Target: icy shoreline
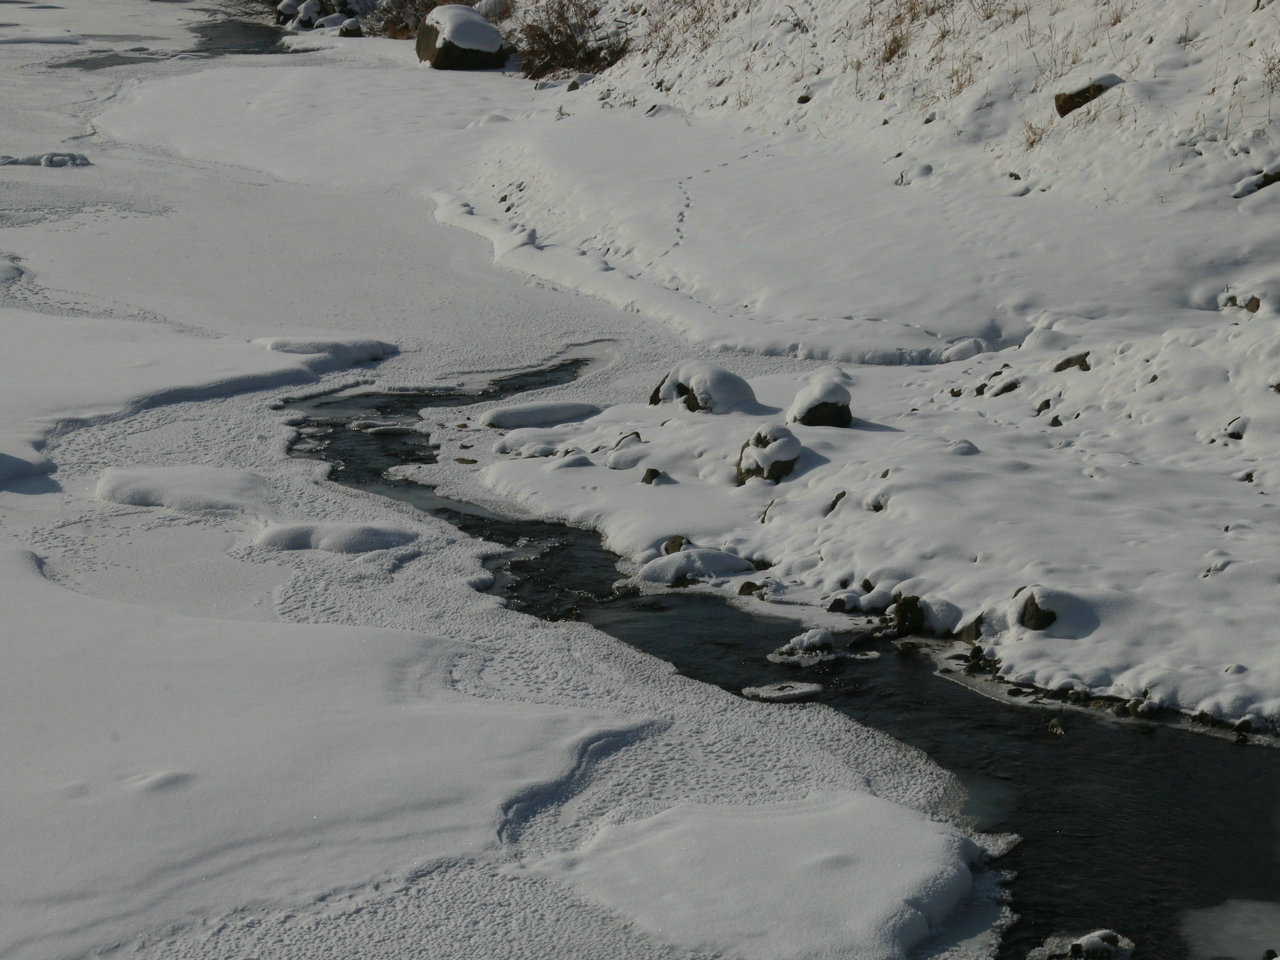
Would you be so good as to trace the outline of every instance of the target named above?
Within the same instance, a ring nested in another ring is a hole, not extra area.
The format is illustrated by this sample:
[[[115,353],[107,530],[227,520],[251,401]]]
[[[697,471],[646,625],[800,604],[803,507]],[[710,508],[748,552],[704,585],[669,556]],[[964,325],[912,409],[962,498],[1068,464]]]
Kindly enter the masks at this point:
[[[599,528],[615,551],[644,564],[676,534],[698,547],[772,564],[770,591],[823,607],[839,596],[882,610],[895,595],[920,597],[943,631],[983,620],[981,644],[1010,681],[1270,728],[1280,716],[1280,663],[1272,613],[1277,576],[1267,537],[1277,414],[1271,336],[1275,297],[1264,256],[1274,238],[1268,212],[1280,193],[1237,189],[1252,165],[1270,163],[1269,129],[1255,95],[1248,125],[1227,138],[1177,133],[1183,100],[1147,133],[1155,154],[1172,158],[1162,177],[1102,152],[1125,192],[1111,201],[1065,168],[1102,150],[1092,128],[1021,157],[1004,144],[1001,162],[1040,164],[1038,179],[992,178],[990,155],[968,137],[937,143],[936,174],[899,185],[883,152],[891,132],[835,146],[796,134],[743,132],[726,114],[647,109],[630,74],[534,91],[507,77],[466,77],[449,86],[469,101],[432,130],[404,131],[394,104],[420,96],[417,70],[379,71],[379,103],[362,99],[350,63],[390,53],[335,42],[263,83],[258,69],[220,70],[224,89],[255,104],[248,121],[212,103],[195,75],[147,84],[100,118],[114,136],[160,139],[189,156],[213,156],[299,182],[326,182],[335,159],[323,144],[362,143],[341,158],[348,175],[433,199],[436,218],[485,237],[498,264],[663,320],[751,383],[761,410],[709,417],[642,406],[665,370],[633,389],[556,398],[607,407],[585,423],[527,434],[527,450],[571,451],[575,472],[552,458],[512,458],[445,477],[468,499],[493,494],[544,515]],[[729,481],[743,445],[758,429],[779,427],[819,358],[877,360],[879,365],[843,367],[857,421],[849,430],[794,429],[806,452],[800,470],[773,487]],[[647,445],[630,455],[640,469],[666,471],[676,484],[645,486],[605,462],[613,444],[638,431]],[[405,138],[470,157],[459,176],[428,175]],[[294,106],[335,69],[353,82],[332,87],[327,110],[299,121]],[[1022,623],[1027,590],[1058,619],[1038,630]],[[216,116],[258,131],[232,143],[219,134]],[[1206,62],[1189,46],[1186,78],[1200,78]],[[1023,96],[1014,89],[992,108],[1007,116]],[[1223,42],[1246,27],[1233,18],[1221,24]],[[202,102],[200,123],[174,106]],[[1197,162],[1176,165],[1194,140]],[[924,359],[952,361],[925,367],[897,365]]]
[[[429,77],[403,45],[336,46],[309,57],[182,58],[200,11],[125,0],[118,4],[13,5],[18,28],[0,27],[0,110],[10,155],[27,156],[73,141],[87,167],[6,166],[0,316],[14,340],[3,364],[5,483],[1,491],[6,669],[0,679],[5,761],[0,955],[13,960],[131,951],[143,957],[378,955],[700,958],[716,953],[764,956],[746,934],[762,925],[797,958],[859,950],[895,960],[914,950],[978,958],[990,952],[1004,909],[984,860],[1011,841],[958,827],[963,790],[921,753],[820,709],[778,715],[688,680],[582,625],[540,625],[478,592],[492,546],[459,536],[451,527],[326,483],[321,469],[287,458],[288,414],[263,408],[297,385],[366,379],[388,387],[439,383],[534,366],[583,341],[605,341],[611,361],[584,381],[602,399],[645,379],[688,347],[659,326],[491,267],[483,245],[433,222],[421,192],[485,146],[466,131],[487,99],[521,105],[531,91],[493,74],[430,90],[431,121],[452,131],[428,165],[412,150],[388,151],[384,181],[358,175],[377,143],[363,141],[368,93],[390,78],[422,94]],[[275,83],[304,92],[320,74],[335,98],[353,97],[349,134],[330,143],[293,110],[274,113]],[[699,862],[673,855],[671,831],[719,850],[746,829],[756,840],[734,863],[752,882],[733,896],[698,882]],[[574,886],[569,871],[612,862],[620,843],[641,846],[636,883],[599,897]],[[87,50],[148,56],[90,72],[50,66]],[[695,904],[714,925],[714,936],[654,929]],[[798,924],[775,892],[799,881],[821,891]],[[205,152],[163,126],[190,122],[222,145]],[[689,896],[678,906],[661,900],[675,870]],[[350,159],[349,183],[307,172]],[[139,101],[195,83],[158,111]],[[280,150],[263,164],[224,152]]]

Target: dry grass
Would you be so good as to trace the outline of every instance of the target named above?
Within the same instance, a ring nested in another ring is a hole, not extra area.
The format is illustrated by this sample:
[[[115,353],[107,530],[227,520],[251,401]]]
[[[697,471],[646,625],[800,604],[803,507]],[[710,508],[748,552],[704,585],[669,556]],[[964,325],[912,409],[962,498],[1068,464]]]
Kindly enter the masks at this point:
[[[600,19],[600,9],[587,0],[541,0],[526,15],[517,37],[517,45],[521,58],[521,68],[525,77],[536,79],[551,75],[577,72],[598,73],[619,61],[629,48],[629,39],[607,29]]]
[[[649,29],[640,47],[641,51],[650,62],[658,63],[680,53],[691,52],[696,54],[706,51],[714,41],[723,25],[738,15],[730,0],[659,0],[648,7]]]
[[[1042,125],[1038,125],[1030,121],[1024,120],[1024,136],[1023,140],[1026,150],[1031,151],[1040,144],[1047,133],[1049,129],[1049,124]]]

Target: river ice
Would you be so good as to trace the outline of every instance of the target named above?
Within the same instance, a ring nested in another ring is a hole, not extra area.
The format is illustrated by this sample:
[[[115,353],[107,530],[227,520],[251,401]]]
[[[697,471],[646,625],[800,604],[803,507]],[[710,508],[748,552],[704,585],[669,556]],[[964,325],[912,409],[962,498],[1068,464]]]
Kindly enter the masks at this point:
[[[474,590],[492,549],[433,519],[326,482],[323,468],[285,456],[292,430],[280,398],[357,382],[404,389],[534,366],[585,343],[603,362],[555,403],[613,403],[651,383],[678,358],[711,356],[654,321],[491,265],[488,245],[433,218],[429,196],[453,189],[493,145],[499,117],[549,119],[542,94],[502,74],[445,77],[418,67],[409,43],[324,41],[314,54],[210,60],[182,56],[205,12],[177,4],[68,2],[5,7],[17,27],[0,27],[0,150],[17,157],[73,148],[90,166],[4,166],[0,315],[6,334],[0,474],[3,765],[0,954],[6,960],[93,955],[122,946],[138,957],[329,956],[685,957],[772,954],[751,933],[776,917],[795,957],[871,942],[882,955],[985,956],[1001,913],[990,875],[973,870],[1005,841],[971,833],[958,821],[959,785],[920,753],[817,707],[749,703],[689,680],[583,625],[539,623]],[[627,888],[584,889],[551,863],[610,873],[612,836],[641,845],[654,874]],[[717,902],[715,928],[693,934],[664,888],[695,889],[704,875],[718,886],[751,878]],[[91,71],[49,69],[60,58],[141,47],[156,59]],[[810,907],[813,924],[791,924],[785,889],[802,879],[834,893]],[[745,375],[807,370],[804,360],[746,358]],[[715,864],[680,854],[689,837],[719,851]],[[840,897],[875,889],[862,910],[849,912]]]

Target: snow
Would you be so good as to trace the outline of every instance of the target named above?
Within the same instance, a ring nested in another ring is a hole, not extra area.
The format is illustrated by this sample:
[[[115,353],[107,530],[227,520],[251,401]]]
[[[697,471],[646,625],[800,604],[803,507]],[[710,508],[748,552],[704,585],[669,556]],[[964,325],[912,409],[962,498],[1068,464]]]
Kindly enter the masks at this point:
[[[510,127],[552,122],[541,92],[499,73],[442,78],[419,69],[411,45],[305,34],[307,52],[285,57],[192,57],[188,30],[207,16],[185,4],[68,2],[6,8],[5,38],[86,36],[93,50],[150,57],[100,70],[48,69],[69,55],[66,45],[22,42],[0,45],[0,118],[5,156],[81,155],[89,166],[3,165],[5,211],[0,216],[0,320],[8,337],[0,372],[0,609],[5,637],[3,792],[0,953],[15,960],[123,950],[139,957],[434,955],[694,958],[698,953],[639,926],[666,909],[648,894],[606,905],[532,867],[583,848],[603,824],[651,826],[665,811],[696,807],[739,820],[763,842],[738,860],[746,874],[769,875],[780,844],[810,843],[825,810],[883,808],[920,870],[852,859],[823,867],[834,890],[891,872],[902,884],[880,913],[826,937],[906,948],[924,908],[938,944],[978,958],[992,942],[972,943],[972,916],[995,919],[994,890],[953,898],[986,855],[1009,841],[962,833],[960,785],[920,753],[820,708],[753,703],[689,680],[581,624],[538,624],[485,593],[493,548],[408,508],[328,482],[326,467],[286,456],[294,432],[284,399],[343,388],[416,389],[468,383],[582,354],[596,361],[578,383],[505,403],[506,413],[533,431],[574,429],[563,416],[606,417],[616,398],[648,393],[674,367],[691,370],[717,414],[664,409],[688,427],[751,410],[740,444],[765,416],[744,382],[662,324],[492,266],[487,244],[431,216],[432,197],[459,190]],[[457,455],[491,458],[487,406],[423,423]],[[567,478],[598,454],[577,448],[529,461]],[[746,375],[804,371],[806,365],[762,356],[734,365]],[[746,569],[734,552],[690,550],[711,571]],[[669,516],[702,545],[694,515],[673,499]],[[528,232],[513,237],[512,257],[545,255]],[[825,949],[817,933],[793,938],[796,956]],[[457,484],[462,466],[444,457],[430,468]],[[618,445],[615,474],[643,441]],[[497,505],[475,476],[469,494]],[[869,839],[851,829],[834,851]]]
[[[825,404],[847,407],[852,399],[842,371],[837,368],[827,368],[812,375],[808,384],[799,390],[787,411],[786,418],[788,422],[797,422],[803,420],[815,407]]]
[[[801,633],[767,656],[770,661],[778,663],[792,663],[802,666],[810,666],[837,658],[834,652],[835,640],[831,633],[825,629],[814,628]]]
[[[693,411],[702,410],[713,413],[724,413],[754,405],[756,398],[747,382],[726,369],[703,361],[685,361],[667,373],[656,389],[651,403],[671,403],[679,401]]]
[[[771,703],[789,703],[811,699],[819,695],[823,689],[822,684],[807,682],[783,682],[772,685],[744,687],[741,692],[744,697]]]
[[[160,614],[144,607],[89,598],[50,583],[33,553],[8,549],[0,557],[0,577],[6,585],[6,667],[0,680],[3,741],[6,870],[0,871],[6,950],[18,956],[69,952],[75,944],[130,935],[156,900],[170,917],[328,886],[336,867],[355,875],[477,853],[493,842],[506,798],[538,782],[567,775],[576,751],[607,729],[584,716],[538,706],[480,702],[451,691],[448,674],[464,651],[440,639],[394,631],[265,622],[227,628],[221,621]]]
[[[0,322],[4,325],[7,348],[0,360],[0,394],[7,421],[0,429],[0,474],[12,477],[49,471],[35,449],[41,435],[61,422],[90,420],[155,404],[285,385],[316,382],[318,371],[337,369],[368,351],[335,355],[332,347],[271,353],[262,346],[225,336],[192,338],[165,326],[143,320],[89,315],[64,315],[0,305]]]
[[[896,24],[862,0],[764,1],[721,18],[712,3],[671,12],[607,3],[600,16],[631,32],[633,54],[603,75],[536,85],[492,71],[446,76],[420,69],[411,44],[300,33],[289,57],[192,57],[188,29],[207,15],[180,3],[10,4],[0,31],[0,101],[5,209],[0,215],[0,525],[4,531],[5,715],[5,842],[0,953],[22,960],[123,944],[141,957],[374,955],[624,956],[905,954],[925,937],[936,955],[989,955],[992,945],[947,940],[982,897],[966,899],[973,868],[999,841],[958,832],[959,786],[919,754],[813,705],[755,704],[691,682],[577,624],[535,624],[485,595],[487,546],[424,516],[327,482],[325,467],[288,459],[285,397],[343,387],[396,389],[480,381],[586,350],[600,362],[575,383],[424,420],[441,463],[397,470],[484,505],[596,527],[647,589],[689,579],[734,596],[742,586],[802,620],[837,600],[862,615],[916,596],[929,631],[973,626],[1004,679],[1273,726],[1280,720],[1272,500],[1277,427],[1275,205],[1280,202],[1267,54],[1280,44],[1280,21],[1252,3],[963,4]],[[95,71],[50,68],[86,46],[154,58]],[[1061,118],[1053,98],[1113,75],[1125,81]],[[849,404],[854,420],[842,429],[798,422],[817,403]],[[741,473],[742,458],[762,469],[796,460],[775,483]],[[1028,625],[1028,596],[1053,622]],[[682,858],[681,841],[723,856]],[[432,14],[462,28],[457,6]]]
[[[601,408],[591,403],[545,401],[532,403],[510,404],[487,411],[480,419],[484,425],[502,429],[509,429],[536,426],[547,426],[585,419],[599,413]]]
[[[387,525],[379,525],[344,523],[321,523],[317,524],[271,524],[255,540],[261,546],[282,550],[322,550],[340,553],[364,553],[402,546],[416,539],[414,532]]]
[[[442,47],[446,41],[460,48],[495,53],[502,48],[501,34],[481,15],[469,7],[461,4],[449,4],[433,8],[423,22],[438,29],[437,47]]]
[[[644,821],[604,826],[583,848],[534,864],[534,868],[566,880],[588,897],[633,916],[641,927],[668,941],[704,951],[760,960],[849,956],[877,960],[904,957],[970,893],[971,876],[962,865],[977,858],[978,850],[963,836],[875,798],[858,796],[814,797],[796,803],[743,808],[709,805],[679,805]],[[894,878],[883,883],[873,872],[848,869],[855,863],[895,863]],[[786,904],[780,915],[773,905]]]
[[[666,556],[655,558],[644,565],[638,573],[638,578],[644,581],[670,585],[682,579],[697,580],[721,579],[752,570],[752,564],[733,554],[715,549],[694,547]]]
[[[114,468],[104,471],[94,494],[100,499],[128,505],[168,508],[195,512],[202,511],[233,510],[262,514],[266,511],[265,505],[267,480],[249,471],[224,468],[199,466]]]

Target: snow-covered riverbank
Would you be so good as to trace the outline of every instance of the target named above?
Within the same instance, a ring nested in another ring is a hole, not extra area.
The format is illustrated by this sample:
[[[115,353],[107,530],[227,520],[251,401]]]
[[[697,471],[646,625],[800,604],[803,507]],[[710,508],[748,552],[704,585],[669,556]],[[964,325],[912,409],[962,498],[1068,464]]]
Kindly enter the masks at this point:
[[[0,174],[0,315],[10,348],[4,355],[2,473],[4,671],[0,671],[3,753],[0,957],[82,956],[122,944],[139,956],[459,956],[564,957],[825,956],[986,955],[1000,914],[989,873],[973,871],[1000,842],[953,825],[962,791],[921,754],[818,708],[750,704],[683,678],[583,626],[538,624],[479,592],[487,548],[439,522],[326,483],[315,465],[286,458],[287,415],[268,408],[278,396],[365,379],[390,387],[450,382],[544,362],[583,340],[605,361],[571,391],[601,405],[635,393],[692,348],[658,324],[491,266],[487,244],[434,220],[426,196],[451,190],[495,143],[496,116],[546,112],[532,88],[502,75],[444,78],[418,68],[409,45],[373,42],[293,57],[208,60],[179,56],[204,13],[176,3],[6,4],[0,29],[0,153],[20,157],[74,151],[90,166],[5,166]],[[102,52],[137,60],[89,72],[51,64]],[[746,374],[806,370],[812,363],[759,357],[743,362]],[[338,139],[311,121],[345,112]]]
[[[268,86],[249,68],[221,73],[231,103],[252,100],[252,116],[208,100],[195,76],[147,86],[104,118],[105,128],[308,181],[344,173],[431,196],[439,218],[488,238],[498,262],[657,319],[718,353],[716,363],[750,379],[757,404],[714,415],[645,404],[663,375],[602,399],[613,405],[597,418],[500,440],[475,471],[440,467],[420,474],[473,497],[479,485],[538,512],[601,528],[612,548],[642,565],[673,537],[769,566],[719,583],[732,593],[750,580],[769,598],[880,612],[898,596],[920,597],[931,630],[969,628],[1008,680],[1272,730],[1280,714],[1271,500],[1279,407],[1272,330],[1280,290],[1273,260],[1276,149],[1270,118],[1279,23],[1269,7],[1239,2],[1172,14],[1165,3],[989,5],[989,20],[946,4],[910,28],[911,56],[856,69],[838,28],[864,5],[834,3],[768,5],[717,25],[660,56],[650,51],[575,89],[562,80],[513,105],[470,77],[453,82],[475,108],[429,128],[401,111],[417,83],[412,73],[348,76],[356,48],[319,37],[297,41],[329,49]],[[813,368],[759,371],[768,357],[840,361],[819,377],[850,391],[850,429],[788,424],[795,397],[813,386]],[[804,451],[785,481],[737,483],[740,450],[762,429],[791,428]],[[1058,119],[1054,97],[1097,83],[1107,91],[1086,107]],[[963,55],[973,74],[948,86],[940,63]],[[257,132],[232,141],[221,132],[234,117]],[[304,111],[310,91],[324,87],[326,109]],[[435,438],[474,448],[474,432]],[[665,473],[664,484],[638,483],[649,469]],[[427,154],[450,175],[423,174]],[[1029,614],[1028,599],[1054,619]]]

